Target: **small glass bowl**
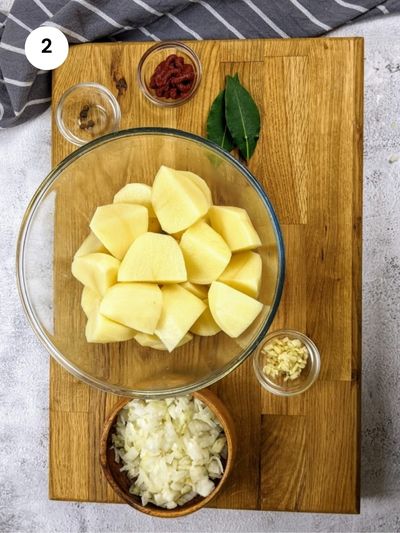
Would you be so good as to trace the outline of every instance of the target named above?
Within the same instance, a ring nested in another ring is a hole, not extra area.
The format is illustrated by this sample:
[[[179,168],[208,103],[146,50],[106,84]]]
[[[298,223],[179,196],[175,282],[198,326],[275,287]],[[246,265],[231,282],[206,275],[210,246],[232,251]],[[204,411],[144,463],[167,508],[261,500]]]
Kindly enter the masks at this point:
[[[68,141],[76,145],[81,146],[100,136],[113,132],[119,129],[121,114],[119,105],[113,94],[105,87],[94,82],[77,84],[68,89],[62,96],[57,107],[56,116],[56,122],[60,132]]]
[[[288,397],[299,394],[307,390],[315,381],[319,375],[320,367],[320,355],[318,349],[312,340],[305,335],[295,330],[281,329],[268,334],[260,344],[253,357],[253,364],[255,373],[261,385],[268,391],[276,395]],[[307,347],[308,353],[308,357],[307,364],[297,379],[284,381],[283,377],[277,378],[273,378],[264,374],[263,369],[265,365],[266,355],[261,351],[265,346],[275,340],[283,337],[287,337],[291,340],[298,339]]]
[[[197,90],[201,80],[202,74],[202,69],[200,61],[196,53],[190,47],[185,44],[173,41],[158,43],[148,49],[142,57],[138,65],[137,72],[137,80],[140,88],[146,98],[156,105],[162,107],[175,107],[184,104],[190,100]],[[150,80],[157,66],[171,54],[176,54],[183,57],[185,62],[193,66],[195,74],[194,82],[190,90],[185,96],[175,100],[156,96],[154,89],[150,88]]]

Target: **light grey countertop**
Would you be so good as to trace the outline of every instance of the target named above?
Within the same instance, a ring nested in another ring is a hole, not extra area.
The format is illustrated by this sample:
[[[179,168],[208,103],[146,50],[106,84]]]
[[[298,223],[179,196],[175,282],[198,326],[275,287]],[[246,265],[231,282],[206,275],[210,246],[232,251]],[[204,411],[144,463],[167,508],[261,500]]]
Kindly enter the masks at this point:
[[[167,521],[150,518],[121,505],[65,503],[48,500],[48,395],[49,357],[27,324],[19,302],[15,281],[15,246],[21,218],[31,196],[50,169],[50,115],[49,111],[33,121],[8,131],[0,131],[0,250],[2,255],[0,281],[0,444],[0,531],[67,531],[71,532],[108,531],[400,531],[400,297],[400,16],[383,18],[344,27],[334,35],[364,36],[366,49],[365,78],[365,137],[363,271],[363,378],[362,401],[362,492],[361,512],[359,516],[210,510],[204,510],[183,519]],[[8,0],[0,0],[0,8],[7,6]]]

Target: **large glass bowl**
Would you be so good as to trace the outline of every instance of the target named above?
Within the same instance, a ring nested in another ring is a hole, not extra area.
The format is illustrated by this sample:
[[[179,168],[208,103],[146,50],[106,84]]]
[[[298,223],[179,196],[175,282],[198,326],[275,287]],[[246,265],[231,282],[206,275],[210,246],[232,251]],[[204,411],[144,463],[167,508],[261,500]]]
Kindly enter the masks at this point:
[[[106,391],[122,395],[161,397],[188,393],[210,385],[225,376],[245,361],[266,334],[275,314],[280,299],[284,277],[284,251],[281,233],[277,219],[266,193],[247,168],[225,151],[203,138],[177,130],[156,128],[143,128],[122,131],[99,138],[78,149],[60,163],[45,179],[30,202],[22,223],[17,250],[17,277],[21,299],[31,326],[49,352],[64,368],[83,381]],[[169,353],[141,347],[134,341],[109,344],[88,344],[85,338],[85,317],[80,305],[82,286],[71,274],[71,263],[75,252],[89,231],[88,224],[97,206],[112,202],[114,194],[128,182],[137,181],[151,184],[160,164],[195,172],[206,180],[212,192],[215,204],[239,206],[247,210],[261,238],[262,246],[259,251],[263,262],[261,300],[266,306],[258,318],[239,338],[233,339],[222,333],[212,337],[195,336],[195,340]]]

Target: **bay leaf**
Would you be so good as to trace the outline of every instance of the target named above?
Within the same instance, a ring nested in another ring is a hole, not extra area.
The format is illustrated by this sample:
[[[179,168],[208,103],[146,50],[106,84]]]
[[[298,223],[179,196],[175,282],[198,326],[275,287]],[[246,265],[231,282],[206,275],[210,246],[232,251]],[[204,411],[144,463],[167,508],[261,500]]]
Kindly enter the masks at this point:
[[[249,92],[241,85],[238,75],[226,77],[225,101],[225,117],[228,128],[234,143],[239,149],[242,156],[248,161],[254,152],[259,137],[260,127],[260,114],[257,106]]]
[[[213,141],[227,151],[231,151],[234,146],[232,139],[225,120],[225,91],[223,89],[215,99],[210,109],[207,121],[207,138]]]

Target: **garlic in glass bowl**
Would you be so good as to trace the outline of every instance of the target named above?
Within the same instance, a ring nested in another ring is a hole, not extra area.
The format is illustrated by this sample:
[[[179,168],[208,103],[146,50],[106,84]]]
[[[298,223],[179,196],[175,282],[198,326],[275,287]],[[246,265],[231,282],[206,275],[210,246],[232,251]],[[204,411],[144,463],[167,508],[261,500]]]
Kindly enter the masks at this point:
[[[266,360],[263,369],[264,374],[273,378],[282,377],[284,381],[297,379],[305,367],[309,356],[307,346],[298,339],[291,339],[287,336],[278,338],[262,347],[262,353],[266,355]]]
[[[282,396],[293,396],[307,390],[317,379],[320,369],[320,354],[317,347],[310,338],[298,331],[281,329],[268,334],[260,344],[253,357],[253,365],[256,376],[264,389],[274,394]]]

